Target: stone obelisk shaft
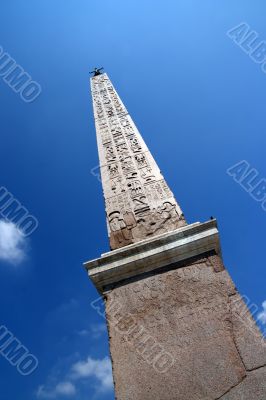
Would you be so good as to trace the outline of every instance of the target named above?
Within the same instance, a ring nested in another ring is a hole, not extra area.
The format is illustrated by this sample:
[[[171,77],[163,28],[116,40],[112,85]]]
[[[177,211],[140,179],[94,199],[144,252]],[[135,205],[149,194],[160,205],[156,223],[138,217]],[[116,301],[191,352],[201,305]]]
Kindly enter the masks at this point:
[[[111,247],[116,250],[103,254],[100,258],[85,263],[90,278],[104,299],[116,396],[116,400],[266,400],[266,343],[224,266],[221,256],[219,236],[216,220],[186,225],[180,209],[138,131],[106,75],[102,74],[92,78],[92,90],[102,177]],[[91,303],[95,310],[99,310],[99,299]]]
[[[110,241],[111,249],[119,248],[175,229],[185,225],[184,217],[181,210],[139,132],[106,74],[102,74],[91,78],[91,86],[99,154],[101,175],[105,200],[108,230]]]

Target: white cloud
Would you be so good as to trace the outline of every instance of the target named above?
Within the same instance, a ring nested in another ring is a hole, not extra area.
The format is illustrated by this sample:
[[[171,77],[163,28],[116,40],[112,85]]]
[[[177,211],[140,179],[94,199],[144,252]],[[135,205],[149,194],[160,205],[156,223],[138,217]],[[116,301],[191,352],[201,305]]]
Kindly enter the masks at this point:
[[[265,301],[262,303],[263,311],[258,314],[258,319],[261,323],[266,325],[266,301]]]
[[[91,330],[91,335],[93,339],[98,339],[107,332],[107,327],[105,323],[100,323],[96,324],[92,324],[90,328]]]
[[[16,265],[23,261],[26,255],[26,240],[25,238],[15,224],[11,222],[7,222],[3,220],[0,220],[0,260],[2,260],[10,263]]]
[[[107,327],[105,323],[100,323],[96,324],[91,324],[89,329],[84,329],[77,332],[78,335],[82,337],[88,337],[88,336],[93,339],[98,339],[102,337],[103,335],[107,333]]]
[[[77,332],[78,335],[83,337],[88,336],[89,336],[90,332],[89,330],[84,329],[82,330]]]
[[[37,391],[37,398],[46,399],[51,399],[55,398],[60,395],[64,396],[68,396],[70,397],[76,394],[76,389],[72,382],[66,381],[57,384],[54,388],[50,389],[46,389],[44,385],[39,386],[38,390]]]
[[[58,384],[57,383],[56,389],[56,393],[69,396],[74,395],[76,392],[75,386],[70,382],[62,382]]]
[[[88,389],[88,393],[93,387],[96,396],[113,388],[113,383],[111,362],[108,357],[101,359],[94,359],[89,357],[84,361],[79,361],[73,364],[62,373],[62,370],[55,367],[47,380],[47,384],[39,386],[36,392],[36,397],[39,399],[54,399],[66,397],[72,398],[72,396],[78,397],[79,387],[78,383],[80,380],[80,389],[84,391],[84,383]]]
[[[91,377],[95,378],[100,382],[102,390],[110,390],[113,386],[112,370],[110,358],[106,357],[101,360],[94,359],[89,356],[86,361],[80,361],[76,363],[72,366],[73,378],[78,379],[87,377]]]

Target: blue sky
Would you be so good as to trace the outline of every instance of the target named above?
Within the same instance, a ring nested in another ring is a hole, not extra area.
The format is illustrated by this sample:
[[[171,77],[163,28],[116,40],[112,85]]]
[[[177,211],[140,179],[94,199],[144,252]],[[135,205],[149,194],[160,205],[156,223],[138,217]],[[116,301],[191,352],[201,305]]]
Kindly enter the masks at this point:
[[[82,263],[108,250],[102,190],[99,182],[89,171],[98,164],[97,149],[88,79],[90,70],[95,66],[104,66],[152,152],[183,210],[189,223],[208,220],[211,215],[218,219],[224,262],[239,290],[261,309],[265,298],[265,210],[225,171],[243,159],[257,170],[261,179],[265,178],[266,75],[259,65],[227,36],[226,32],[244,21],[258,34],[261,41],[266,40],[265,1],[198,0],[126,0],[93,1],[85,0],[26,0],[1,1],[0,46],[41,85],[42,93],[33,103],[26,103],[0,78],[1,155],[0,160],[1,184],[38,219],[39,227],[26,241],[20,242],[15,228],[0,220],[0,275],[1,325],[5,325],[39,360],[39,367],[32,375],[24,377],[1,356],[0,361],[1,400],[66,399],[86,400],[90,399],[109,400],[114,399],[110,377],[107,337],[103,319],[89,306],[98,294],[87,278]],[[6,237],[14,248],[5,247]]]

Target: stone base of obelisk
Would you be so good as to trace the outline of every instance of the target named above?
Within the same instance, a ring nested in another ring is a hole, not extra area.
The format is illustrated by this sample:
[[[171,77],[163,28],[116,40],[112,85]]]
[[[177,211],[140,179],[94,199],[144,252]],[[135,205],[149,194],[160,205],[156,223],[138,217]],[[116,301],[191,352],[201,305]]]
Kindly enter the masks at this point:
[[[160,236],[105,254],[100,259],[85,263],[90,277],[105,300],[116,396],[118,400],[266,400],[266,344],[256,325],[223,265],[220,254],[219,238],[215,220],[203,224],[197,223]]]

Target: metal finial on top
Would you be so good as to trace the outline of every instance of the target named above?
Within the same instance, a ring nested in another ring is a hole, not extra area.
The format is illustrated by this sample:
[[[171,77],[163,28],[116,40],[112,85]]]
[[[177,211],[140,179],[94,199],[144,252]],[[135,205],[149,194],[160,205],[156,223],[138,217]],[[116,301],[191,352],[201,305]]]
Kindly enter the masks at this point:
[[[97,68],[95,67],[93,71],[90,72],[90,74],[95,74],[93,75],[94,77],[102,74],[102,72],[101,72],[104,68],[103,67],[99,68]]]

